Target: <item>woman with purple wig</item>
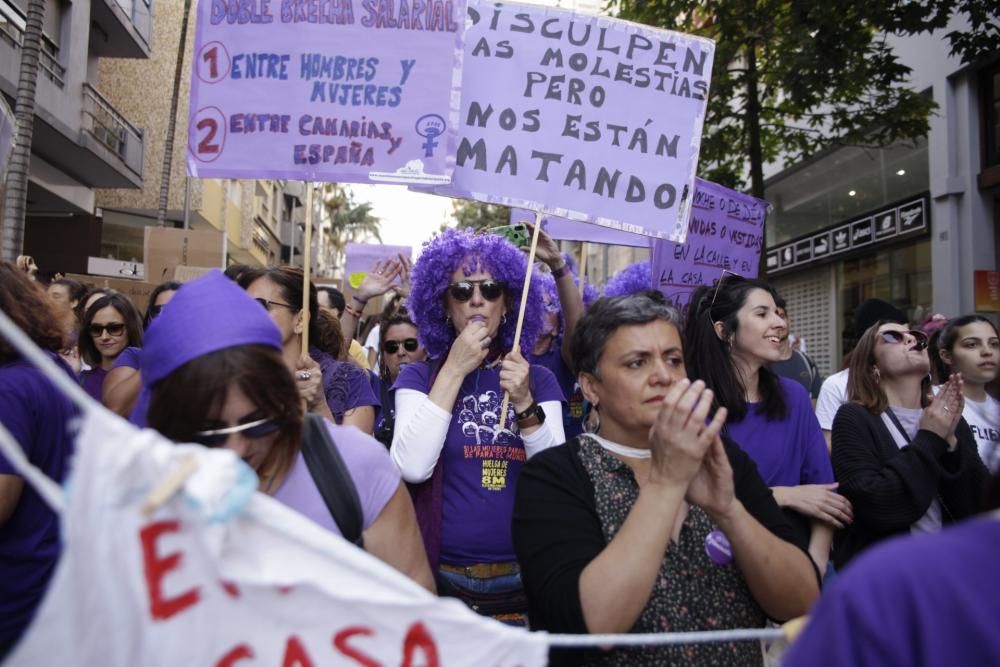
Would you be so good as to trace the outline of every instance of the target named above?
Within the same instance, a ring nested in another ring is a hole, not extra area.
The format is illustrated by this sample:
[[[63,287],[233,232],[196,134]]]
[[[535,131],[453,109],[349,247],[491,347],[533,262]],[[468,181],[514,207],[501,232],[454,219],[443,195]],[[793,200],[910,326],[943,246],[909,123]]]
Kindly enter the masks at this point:
[[[475,235],[470,231],[449,230],[428,243],[413,268],[409,304],[421,343],[433,360],[405,365],[396,382],[396,425],[390,453],[406,481],[422,484],[414,490],[415,505],[432,568],[436,567],[439,593],[460,598],[477,612],[514,624],[525,624],[526,603],[512,544],[511,521],[515,486],[524,461],[538,452],[563,443],[562,393],[551,371],[526,361],[542,326],[543,299],[537,282],[530,285],[519,350],[512,347],[527,262],[523,254],[507,241],[495,235]],[[505,391],[511,394],[506,419],[499,417]]]

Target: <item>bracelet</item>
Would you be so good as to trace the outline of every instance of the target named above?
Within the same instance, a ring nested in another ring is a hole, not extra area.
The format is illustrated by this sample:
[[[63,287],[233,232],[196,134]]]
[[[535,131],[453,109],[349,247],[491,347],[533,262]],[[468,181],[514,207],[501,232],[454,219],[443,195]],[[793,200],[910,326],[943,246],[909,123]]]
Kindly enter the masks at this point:
[[[345,305],[344,309],[346,313],[354,317],[355,319],[360,320],[362,317],[362,313],[349,305]]]
[[[568,262],[564,262],[560,268],[551,270],[551,274],[555,280],[559,280],[570,272]]]
[[[530,406],[522,412],[516,413],[516,419],[519,420],[525,419],[530,416],[534,415],[539,407],[536,401],[533,400]]]
[[[356,294],[352,294],[352,299],[362,305],[363,308],[367,304],[367,300],[366,300],[359,298]]]

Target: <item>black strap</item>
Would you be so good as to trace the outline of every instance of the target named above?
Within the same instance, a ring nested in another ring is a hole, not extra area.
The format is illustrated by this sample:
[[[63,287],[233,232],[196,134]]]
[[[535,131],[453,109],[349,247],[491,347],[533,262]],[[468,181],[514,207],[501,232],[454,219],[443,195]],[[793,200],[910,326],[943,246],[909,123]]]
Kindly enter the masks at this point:
[[[332,517],[345,539],[363,548],[363,511],[356,487],[326,425],[326,420],[317,415],[306,414],[303,427],[302,453],[308,469]]]
[[[904,428],[897,416],[894,413],[891,408],[892,407],[887,407],[885,412],[889,415],[890,419],[908,444],[912,442],[911,438]]]

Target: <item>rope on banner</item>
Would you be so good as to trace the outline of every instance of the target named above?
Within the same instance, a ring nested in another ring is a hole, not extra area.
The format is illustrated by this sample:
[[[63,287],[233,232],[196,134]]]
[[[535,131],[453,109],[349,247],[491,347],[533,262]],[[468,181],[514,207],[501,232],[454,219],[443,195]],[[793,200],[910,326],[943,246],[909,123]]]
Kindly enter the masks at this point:
[[[770,641],[789,638],[784,628],[761,628],[759,629],[744,629],[666,633],[630,634],[604,634],[582,635],[552,634],[545,637],[551,647],[571,647],[575,648],[616,646],[620,647],[639,646],[694,644],[742,641]]]

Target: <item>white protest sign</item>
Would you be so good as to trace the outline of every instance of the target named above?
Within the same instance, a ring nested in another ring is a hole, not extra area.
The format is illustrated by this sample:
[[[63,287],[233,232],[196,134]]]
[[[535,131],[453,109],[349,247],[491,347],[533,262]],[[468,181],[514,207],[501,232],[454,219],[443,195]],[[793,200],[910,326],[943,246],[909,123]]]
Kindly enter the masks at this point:
[[[197,177],[288,179],[316,181],[438,184],[449,182],[453,168],[464,31],[465,0],[418,0],[395,2],[363,0],[290,1],[200,0],[198,4],[189,114],[188,173]]]
[[[86,415],[78,443],[63,521],[65,549],[39,613],[6,664],[122,667],[140,665],[382,665],[425,666],[479,664],[501,667],[544,665],[547,654],[546,636],[508,627],[477,615],[456,600],[438,599],[396,571],[267,496],[255,492],[256,478],[230,451],[172,444],[151,430],[140,431],[101,408]],[[198,468],[180,493],[147,519],[139,507],[152,488],[184,457],[193,457]]]
[[[462,85],[461,132],[452,184],[431,189],[438,193],[527,208],[635,233],[682,242],[686,233],[714,55],[714,41],[604,17],[584,15],[554,8],[491,2],[470,2]]]

